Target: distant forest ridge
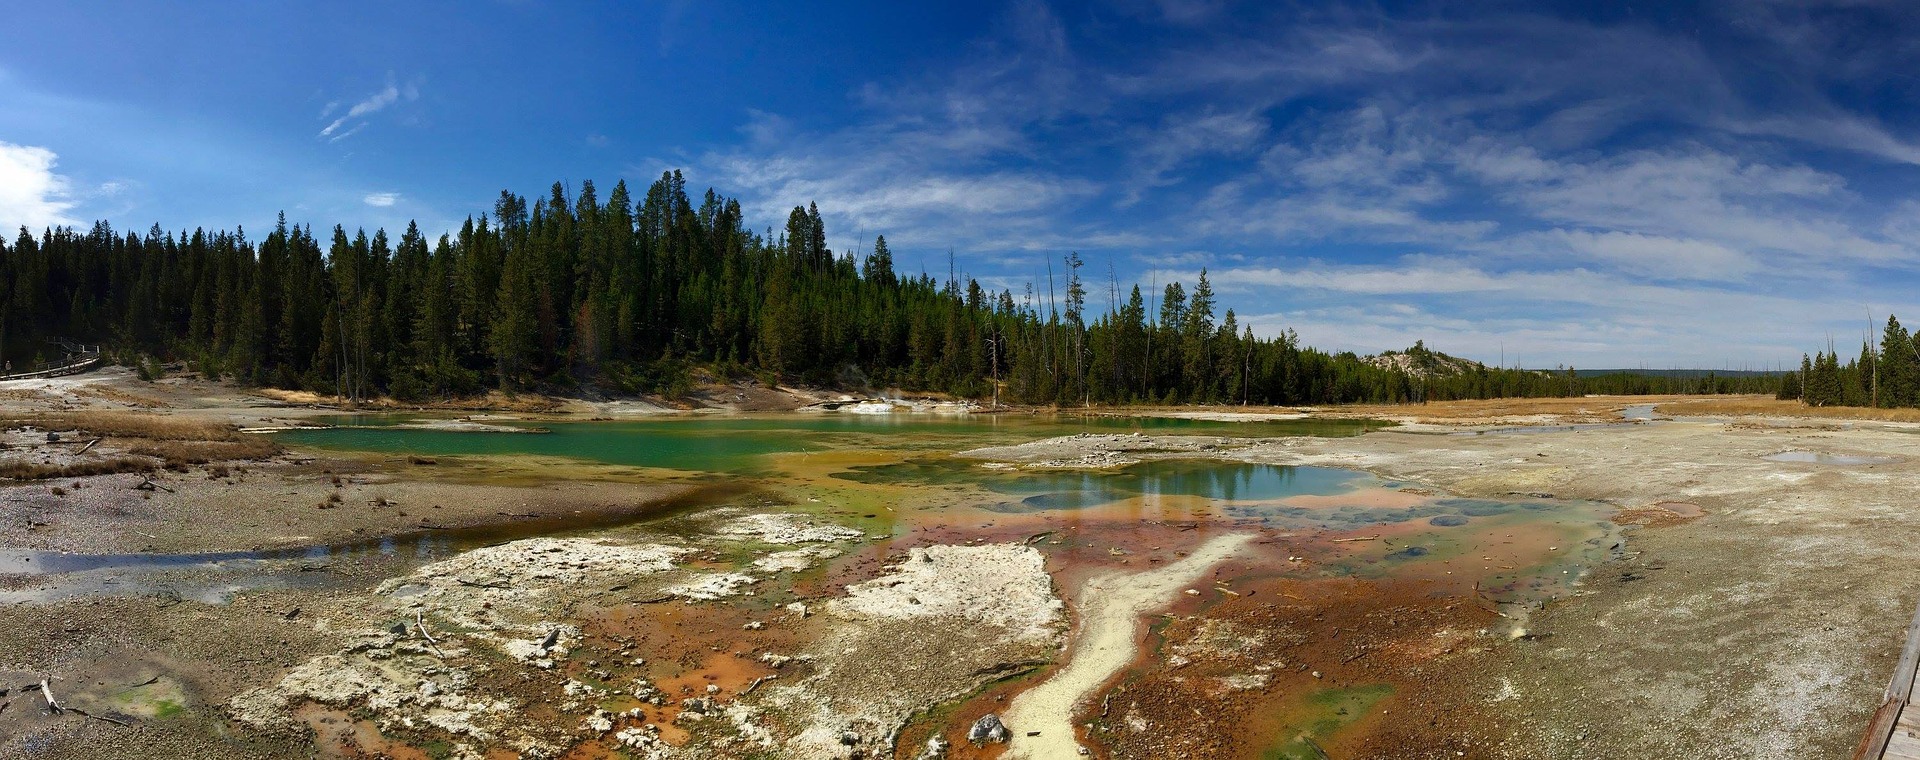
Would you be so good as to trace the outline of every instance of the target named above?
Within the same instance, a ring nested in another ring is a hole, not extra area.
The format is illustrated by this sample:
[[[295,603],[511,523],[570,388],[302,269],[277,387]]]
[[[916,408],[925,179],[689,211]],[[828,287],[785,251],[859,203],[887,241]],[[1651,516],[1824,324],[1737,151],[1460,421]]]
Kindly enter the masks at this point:
[[[1751,378],[1760,377],[1777,377],[1790,374],[1772,370],[1689,369],[1677,369],[1615,368],[1617,369],[1579,369],[1575,371],[1580,377],[1585,378],[1619,374],[1669,378],[1699,379],[1713,377]]]
[[[468,219],[457,232],[429,240],[412,223],[395,240],[384,230],[321,229],[281,221],[260,241],[235,230],[121,232],[101,220],[90,229],[56,228],[0,242],[0,354],[21,364],[56,354],[53,338],[103,344],[120,360],[148,371],[156,359],[183,360],[201,375],[361,399],[386,395],[410,401],[464,395],[495,388],[684,395],[701,367],[723,376],[857,388],[895,388],[1033,404],[1138,403],[1239,403],[1289,405],[1574,395],[1589,393],[1777,392],[1777,376],[1723,373],[1709,377],[1492,368],[1414,347],[1388,364],[1303,346],[1291,330],[1261,339],[1217,301],[1204,270],[1193,284],[1172,282],[1156,293],[1089,273],[1077,252],[1049,261],[1046,280],[995,293],[950,267],[946,277],[900,275],[883,236],[865,251],[830,251],[817,207],[794,207],[783,230],[749,230],[738,201],[707,190],[695,203],[678,171],[666,172],[636,200],[623,180],[604,195],[589,181],[573,196],[559,183],[534,200],[503,190],[491,211]]]

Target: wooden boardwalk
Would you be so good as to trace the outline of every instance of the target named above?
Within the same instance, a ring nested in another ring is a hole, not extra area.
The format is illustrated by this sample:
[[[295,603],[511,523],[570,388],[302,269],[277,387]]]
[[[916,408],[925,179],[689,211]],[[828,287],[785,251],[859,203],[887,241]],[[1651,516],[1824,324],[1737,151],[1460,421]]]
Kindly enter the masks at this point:
[[[1902,653],[1896,664],[1882,702],[1854,754],[1855,760],[1920,760],[1920,706],[1912,705],[1916,671],[1920,666],[1920,610],[1916,610],[1915,616],[1909,627]]]
[[[95,355],[65,364],[31,372],[0,374],[0,381],[43,379],[77,374],[91,370],[102,362],[101,356]]]

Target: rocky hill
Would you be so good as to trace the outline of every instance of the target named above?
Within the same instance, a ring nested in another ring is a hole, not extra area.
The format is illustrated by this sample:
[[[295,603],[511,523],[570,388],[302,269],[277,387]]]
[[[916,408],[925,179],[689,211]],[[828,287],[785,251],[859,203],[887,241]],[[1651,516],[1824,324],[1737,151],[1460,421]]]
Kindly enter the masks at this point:
[[[1415,345],[1404,351],[1387,351],[1374,355],[1361,357],[1361,361],[1383,369],[1396,370],[1415,377],[1447,377],[1468,373],[1484,368],[1482,363],[1427,349],[1422,341],[1416,341]]]

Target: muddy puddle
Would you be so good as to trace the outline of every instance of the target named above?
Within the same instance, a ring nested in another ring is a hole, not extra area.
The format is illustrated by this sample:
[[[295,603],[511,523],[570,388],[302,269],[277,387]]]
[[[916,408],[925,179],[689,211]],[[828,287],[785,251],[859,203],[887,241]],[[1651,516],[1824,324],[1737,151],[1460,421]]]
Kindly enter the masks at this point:
[[[737,651],[802,651],[823,629],[805,606],[840,597],[928,546],[1001,546],[1036,552],[1070,614],[1107,614],[1100,639],[1131,643],[1088,674],[1073,670],[1077,632],[1063,655],[986,678],[984,687],[919,706],[889,734],[896,754],[910,757],[928,741],[942,741],[966,758],[965,725],[1063,673],[1079,673],[1051,704],[1020,713],[1047,727],[1050,748],[1077,744],[1121,756],[1318,757],[1393,744],[1383,713],[1439,716],[1464,697],[1424,679],[1423,668],[1459,649],[1524,635],[1528,611],[1573,590],[1584,571],[1620,549],[1622,528],[1605,505],[1558,499],[1465,499],[1347,469],[1163,457],[1102,469],[1032,467],[953,456],[962,450],[1093,431],[1260,437],[1363,434],[1378,424],[1340,421],[1221,422],[1169,419],[788,415],[581,423],[539,421],[543,435],[515,435],[361,418],[348,427],[277,433],[289,447],[431,457],[558,457],[587,466],[642,468],[696,484],[687,494],[625,514],[531,520],[480,529],[421,532],[347,544],[218,554],[92,555],[0,550],[0,603],[37,603],[78,595],[149,595],[218,603],[250,590],[371,586],[475,550],[539,536],[626,540],[639,533],[693,542],[705,510],[797,512],[869,537],[828,551],[756,544],[693,552],[686,568],[723,574],[760,567],[759,582],[740,598],[661,608],[658,598],[592,603],[574,611],[586,635],[637,666],[634,644],[670,648],[646,656],[671,666],[654,678],[677,702],[703,694],[748,692],[769,677],[795,677],[739,658]],[[697,722],[684,726],[646,706],[666,744],[706,741]],[[1119,612],[1084,609],[1078,590],[1104,584],[1129,601]],[[1174,737],[1164,727],[1195,715],[1210,717]],[[1196,565],[1193,556],[1226,543],[1235,551]],[[760,621],[793,613],[792,630],[764,629]],[[792,572],[776,569],[785,554],[805,559]],[[605,735],[582,746],[614,751],[619,746]],[[1148,581],[1156,570],[1177,570],[1178,582]],[[375,733],[353,743],[364,749],[392,739]],[[489,419],[487,425],[534,426],[535,422]]]

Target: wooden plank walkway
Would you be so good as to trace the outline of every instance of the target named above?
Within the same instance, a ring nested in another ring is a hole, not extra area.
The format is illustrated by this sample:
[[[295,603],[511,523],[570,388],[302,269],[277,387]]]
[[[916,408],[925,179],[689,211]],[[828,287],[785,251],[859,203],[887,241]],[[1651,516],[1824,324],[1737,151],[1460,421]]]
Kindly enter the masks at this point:
[[[1920,609],[1916,609],[1915,615],[1909,626],[1901,656],[1897,661],[1881,703],[1854,754],[1855,760],[1920,760],[1920,708],[1913,705],[1913,689],[1920,664]]]
[[[101,356],[95,355],[67,364],[39,371],[9,374],[0,374],[0,381],[43,379],[82,373],[92,369],[102,361]]]

